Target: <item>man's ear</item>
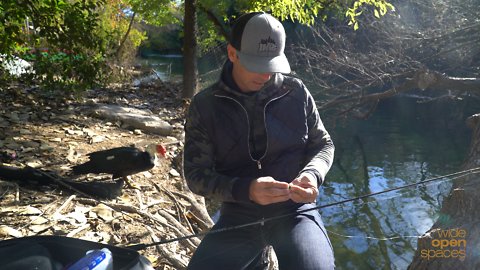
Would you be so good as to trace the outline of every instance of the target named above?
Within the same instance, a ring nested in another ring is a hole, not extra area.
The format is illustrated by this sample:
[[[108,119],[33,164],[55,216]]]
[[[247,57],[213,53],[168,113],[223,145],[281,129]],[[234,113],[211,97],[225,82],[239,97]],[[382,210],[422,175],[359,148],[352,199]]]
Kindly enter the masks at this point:
[[[236,49],[230,44],[228,44],[227,47],[227,53],[228,57],[231,62],[235,62],[237,59],[236,53]]]

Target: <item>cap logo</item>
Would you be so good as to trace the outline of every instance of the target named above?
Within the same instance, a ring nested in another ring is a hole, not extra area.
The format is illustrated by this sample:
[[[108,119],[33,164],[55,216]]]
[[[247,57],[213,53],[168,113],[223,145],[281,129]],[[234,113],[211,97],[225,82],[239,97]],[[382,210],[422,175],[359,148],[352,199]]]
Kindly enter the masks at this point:
[[[258,51],[262,53],[263,52],[275,52],[277,49],[276,41],[269,36],[267,39],[261,39],[261,42],[260,40]]]

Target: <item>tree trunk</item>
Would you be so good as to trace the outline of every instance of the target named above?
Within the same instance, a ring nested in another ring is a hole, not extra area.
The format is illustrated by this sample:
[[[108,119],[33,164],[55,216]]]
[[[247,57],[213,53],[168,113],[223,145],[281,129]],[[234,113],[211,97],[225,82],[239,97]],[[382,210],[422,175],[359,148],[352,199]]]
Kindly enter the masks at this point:
[[[197,92],[198,82],[197,52],[197,42],[196,38],[197,34],[197,21],[196,4],[196,0],[185,0],[184,28],[184,42],[183,49],[184,63],[183,86],[182,98],[187,99],[192,97]]]
[[[417,251],[408,269],[433,269],[438,270],[451,269],[480,269],[480,226],[477,225],[480,223],[480,198],[477,193],[480,176],[478,168],[480,164],[480,113],[470,117],[467,121],[468,126],[472,128],[473,132],[472,140],[469,153],[463,169],[475,172],[460,179],[454,182],[451,192],[443,203],[439,218],[429,231],[426,232],[418,241]]]
[[[132,26],[134,22],[136,14],[134,11],[133,14],[131,17],[128,28],[125,34],[122,39],[120,44],[115,53],[117,61],[121,60],[120,59],[120,55],[123,49],[125,43],[129,34],[130,34]]]

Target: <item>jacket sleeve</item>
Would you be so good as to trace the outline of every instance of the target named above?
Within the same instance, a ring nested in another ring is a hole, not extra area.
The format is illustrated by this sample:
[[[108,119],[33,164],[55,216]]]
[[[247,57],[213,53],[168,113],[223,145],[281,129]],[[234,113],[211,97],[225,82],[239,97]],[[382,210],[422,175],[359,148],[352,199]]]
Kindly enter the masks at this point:
[[[334,145],[329,134],[325,128],[321,119],[314,100],[308,90],[303,86],[305,89],[307,97],[306,104],[307,121],[308,131],[308,137],[305,156],[305,166],[300,173],[305,172],[310,173],[316,177],[319,187],[323,182],[333,162],[334,156]]]
[[[231,201],[229,202],[240,201],[249,202],[249,195],[248,191],[250,182],[254,179],[244,179],[240,177],[232,177],[215,172],[214,148],[215,149],[203,120],[194,98],[190,106],[187,117],[185,129],[184,166],[184,173],[186,180],[188,186],[193,193],[218,200],[223,201]]]

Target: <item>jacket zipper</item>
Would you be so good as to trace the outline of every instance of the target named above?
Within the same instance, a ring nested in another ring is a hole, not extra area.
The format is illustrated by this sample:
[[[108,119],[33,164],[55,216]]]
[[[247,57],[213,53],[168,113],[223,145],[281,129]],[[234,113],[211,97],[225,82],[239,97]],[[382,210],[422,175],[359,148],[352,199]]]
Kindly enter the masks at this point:
[[[264,126],[266,134],[266,148],[262,157],[261,157],[257,160],[254,159],[251,153],[250,145],[249,140],[250,142],[250,121],[247,110],[245,108],[242,104],[235,99],[227,96],[219,95],[215,95],[216,97],[225,98],[233,101],[239,105],[243,110],[244,111],[247,118],[248,134],[247,140],[248,152],[250,157],[252,161],[254,161],[257,165],[258,170],[261,170],[262,168],[261,160],[265,157],[268,151],[268,137],[269,139],[266,123],[266,108],[270,103],[283,97],[289,93],[291,91],[288,91],[280,96],[279,96],[268,101],[265,105],[263,109],[264,117]]]
[[[264,119],[264,126],[266,134],[266,148],[264,153],[262,157],[261,156],[257,162],[259,169],[261,169],[261,165],[260,160],[261,160],[265,157],[268,152],[268,141],[269,139],[267,126],[266,121],[266,109],[268,105],[272,102],[277,100],[283,97],[289,93],[291,91],[288,91],[280,96],[279,96],[268,101],[264,106],[263,110],[264,116],[263,121]]]
[[[259,158],[259,160],[255,160],[251,154],[250,143],[249,144],[250,138],[250,121],[247,110],[246,110],[242,104],[233,98],[226,96],[219,95],[215,95],[216,97],[225,98],[233,101],[239,105],[243,110],[244,111],[247,118],[247,122],[248,132],[247,142],[248,152],[250,157],[252,161],[256,162],[257,164],[258,169],[261,170],[261,163]]]

